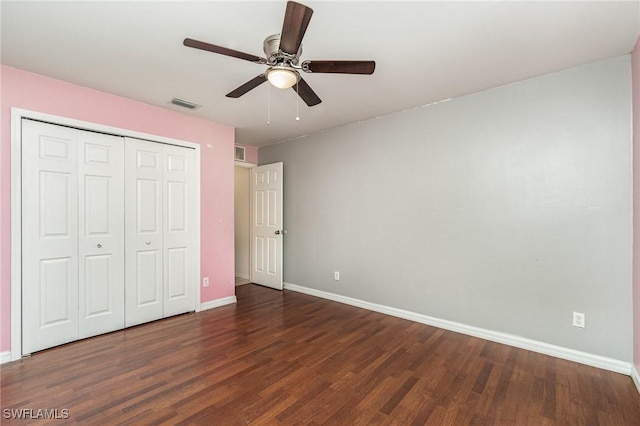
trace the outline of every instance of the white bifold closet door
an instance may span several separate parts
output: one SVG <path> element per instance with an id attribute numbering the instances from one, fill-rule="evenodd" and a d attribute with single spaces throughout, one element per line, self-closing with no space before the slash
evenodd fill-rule
<path id="1" fill-rule="evenodd" d="M 23 353 L 29 353 L 56 345 L 122 328 L 124 324 L 124 153 L 123 138 L 27 120 L 22 121 L 22 273 Z"/>
<path id="2" fill-rule="evenodd" d="M 196 204 L 195 183 L 195 150 L 130 138 L 125 138 L 125 165 L 127 184 L 125 188 L 126 220 L 126 232 L 125 245 L 127 254 L 126 263 L 126 327 L 194 310 L 195 306 L 194 282 L 195 260 L 195 208 Z"/>

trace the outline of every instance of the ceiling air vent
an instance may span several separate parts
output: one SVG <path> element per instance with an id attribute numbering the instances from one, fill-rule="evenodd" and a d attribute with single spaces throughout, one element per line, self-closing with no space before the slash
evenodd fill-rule
<path id="1" fill-rule="evenodd" d="M 245 148 L 240 146 L 235 146 L 235 160 L 238 161 L 246 161 L 245 158 Z"/>
<path id="2" fill-rule="evenodd" d="M 187 101 L 178 98 L 174 98 L 171 100 L 171 104 L 172 104 L 192 110 L 199 108 L 202 105 L 200 105 Z"/>

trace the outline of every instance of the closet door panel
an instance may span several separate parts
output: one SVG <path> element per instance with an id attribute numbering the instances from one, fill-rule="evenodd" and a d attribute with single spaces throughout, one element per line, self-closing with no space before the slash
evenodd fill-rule
<path id="1" fill-rule="evenodd" d="M 126 326 L 130 326 L 164 317 L 163 304 L 163 173 L 164 166 L 163 145 L 131 138 L 125 138 L 125 178 L 127 183 L 125 187 L 125 248 L 126 252 L 125 305 Z"/>
<path id="2" fill-rule="evenodd" d="M 22 353 L 25 354 L 75 340 L 78 336 L 78 234 L 77 230 L 78 210 L 78 144 L 76 130 L 29 120 L 23 120 L 22 125 L 22 308 L 23 321 L 22 326 Z"/>
<path id="3" fill-rule="evenodd" d="M 178 247 L 176 248 L 171 248 L 167 250 L 167 292 L 166 299 L 170 301 L 185 297 L 189 293 L 187 289 L 188 273 L 186 261 L 188 248 L 184 247 Z"/>
<path id="4" fill-rule="evenodd" d="M 78 130 L 80 150 L 79 181 L 79 253 L 80 257 L 79 284 L 79 337 L 83 338 L 123 328 L 124 324 L 124 179 L 124 145 L 122 137 Z"/>
<path id="5" fill-rule="evenodd" d="M 195 235 L 195 150 L 188 148 L 165 145 L 165 165 L 164 182 L 166 197 L 164 223 L 164 275 L 165 279 L 164 292 L 164 316 L 170 316 L 195 310 L 195 289 L 199 288 L 195 283 L 199 280 L 195 273 L 195 259 L 194 255 Z"/>
<path id="6" fill-rule="evenodd" d="M 162 283 L 161 268 L 162 263 L 160 250 L 139 250 L 137 253 L 136 265 L 137 271 L 135 284 L 135 306 L 143 308 L 149 306 L 162 306 L 161 287 L 158 283 Z"/>

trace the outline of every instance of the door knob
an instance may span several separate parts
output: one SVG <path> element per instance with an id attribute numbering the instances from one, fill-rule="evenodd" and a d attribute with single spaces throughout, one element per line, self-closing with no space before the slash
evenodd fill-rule
<path id="1" fill-rule="evenodd" d="M 280 230 L 276 230 L 275 233 L 276 235 L 280 235 L 281 233 L 281 231 Z"/>
<path id="2" fill-rule="evenodd" d="M 151 243 L 152 242 L 148 240 L 144 243 L 146 243 L 146 245 L 150 245 Z"/>
<path id="3" fill-rule="evenodd" d="M 97 244 L 97 248 L 102 248 L 102 244 Z"/>

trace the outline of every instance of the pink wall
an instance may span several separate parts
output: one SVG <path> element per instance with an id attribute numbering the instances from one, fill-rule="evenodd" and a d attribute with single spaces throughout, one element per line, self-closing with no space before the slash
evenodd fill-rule
<path id="1" fill-rule="evenodd" d="M 135 101 L 8 67 L 1 66 L 1 87 L 0 212 L 0 352 L 10 350 L 10 165 L 11 144 L 10 135 L 10 112 L 13 107 L 50 114 L 197 143 L 201 145 L 201 276 L 210 276 L 211 286 L 201 289 L 201 301 L 205 302 L 234 295 L 234 226 L 233 222 L 234 194 L 234 129 L 214 122 L 188 116 Z"/>
<path id="2" fill-rule="evenodd" d="M 634 363 L 636 370 L 640 371 L 640 39 L 639 37 L 632 53 L 632 89 L 633 111 L 633 212 L 633 302 L 633 320 L 634 324 L 633 331 Z"/>

